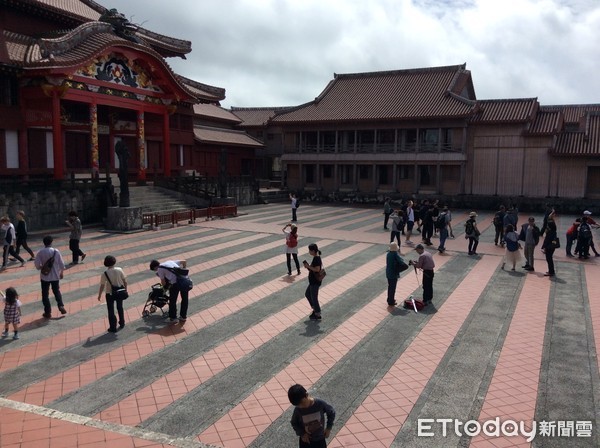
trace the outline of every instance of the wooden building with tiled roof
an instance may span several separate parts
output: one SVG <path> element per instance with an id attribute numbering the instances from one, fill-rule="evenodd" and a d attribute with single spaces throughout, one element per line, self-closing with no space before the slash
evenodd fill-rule
<path id="1" fill-rule="evenodd" d="M 418 195 L 469 195 L 493 197 L 570 198 L 600 198 L 600 137 L 598 128 L 600 109 L 599 105 L 541 106 L 536 98 L 477 100 L 470 73 L 464 65 L 391 71 L 335 75 L 321 94 L 313 101 L 277 112 L 262 126 L 254 122 L 253 130 L 272 134 L 278 145 L 285 183 L 290 189 L 320 192 L 326 194 L 338 192 L 395 193 L 403 196 Z"/>
<path id="2" fill-rule="evenodd" d="M 217 107 L 225 97 L 225 89 L 204 84 L 175 74 L 164 58 L 186 56 L 191 50 L 191 42 L 158 34 L 130 22 L 115 10 L 110 10 L 91 0 L 13 0 L 4 4 L 0 10 L 0 175 L 19 178 L 52 177 L 56 179 L 116 170 L 119 162 L 113 149 L 120 140 L 128 147 L 130 180 L 144 180 L 149 172 L 156 176 L 168 176 L 190 170 L 217 177 L 218 169 L 208 169 L 202 151 L 206 146 L 210 153 L 216 145 L 232 157 L 230 176 L 243 174 L 239 167 L 246 166 L 247 174 L 253 174 L 255 148 L 263 145 L 233 129 L 239 120 L 230 112 L 229 132 L 212 135 L 209 143 L 194 128 L 194 106 L 201 104 Z M 222 125 L 219 115 L 206 118 Z"/>

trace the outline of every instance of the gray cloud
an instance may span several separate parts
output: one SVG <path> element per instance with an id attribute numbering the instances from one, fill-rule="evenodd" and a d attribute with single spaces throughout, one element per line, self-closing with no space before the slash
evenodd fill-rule
<path id="1" fill-rule="evenodd" d="M 223 106 L 286 106 L 300 104 L 314 99 L 333 77 L 333 73 L 348 73 L 458 64 L 465 62 L 472 73 L 478 99 L 537 97 L 542 104 L 600 103 L 600 86 L 596 75 L 600 68 L 600 3 L 596 0 L 375 0 L 367 2 L 360 0 L 179 0 L 168 2 L 153 0 L 127 0 L 119 10 L 134 21 L 156 32 L 192 41 L 193 50 L 187 60 L 169 59 L 169 63 L 177 72 L 201 82 L 225 88 L 228 94 Z"/>

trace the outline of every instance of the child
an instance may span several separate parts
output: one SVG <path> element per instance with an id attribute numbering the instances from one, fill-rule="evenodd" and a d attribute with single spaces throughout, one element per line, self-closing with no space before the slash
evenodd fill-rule
<path id="1" fill-rule="evenodd" d="M 29 253 L 30 257 L 29 261 L 33 261 L 35 258 L 33 251 L 29 247 L 27 243 L 27 239 L 28 235 L 27 226 L 25 219 L 25 211 L 19 210 L 16 215 L 18 222 L 16 228 L 16 254 L 19 254 L 21 246 Z"/>
<path id="2" fill-rule="evenodd" d="M 335 419 L 335 412 L 334 408 L 323 400 L 310 396 L 304 387 L 296 383 L 288 389 L 288 397 L 290 402 L 295 408 L 292 415 L 291 424 L 296 433 L 299 437 L 299 448 L 326 448 L 326 438 L 328 438 Z M 327 416 L 327 422 L 325 426 L 325 413 Z"/>
<path id="3" fill-rule="evenodd" d="M 13 324 L 14 333 L 13 338 L 15 340 L 19 339 L 18 330 L 18 324 L 20 323 L 21 309 L 21 303 L 18 299 L 18 293 L 14 287 L 8 287 L 5 292 L 4 299 L 5 305 L 4 309 L 5 329 L 1 337 L 7 337 L 9 333 L 9 324 Z"/>

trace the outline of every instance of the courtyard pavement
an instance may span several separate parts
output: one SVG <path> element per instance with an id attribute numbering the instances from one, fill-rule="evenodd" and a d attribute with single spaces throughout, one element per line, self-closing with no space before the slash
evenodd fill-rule
<path id="1" fill-rule="evenodd" d="M 323 321 L 308 320 L 309 307 L 304 296 L 308 272 L 287 276 L 282 228 L 290 219 L 288 203 L 241 207 L 239 217 L 129 234 L 110 234 L 98 228 L 86 229 L 80 245 L 88 255 L 84 263 L 68 268 L 61 286 L 68 314 L 61 316 L 54 303 L 53 319 L 42 319 L 39 276 L 31 261 L 21 268 L 15 263 L 0 275 L 0 288 L 16 287 L 24 306 L 19 340 L 0 339 L 0 444 L 1 448 L 84 447 L 295 447 L 299 444 L 289 422 L 292 410 L 287 398 L 287 388 L 297 382 L 333 405 L 337 414 L 328 447 L 599 447 L 600 385 L 597 346 L 600 342 L 600 257 L 582 261 L 565 257 L 565 233 L 574 216 L 557 217 L 562 246 L 555 254 L 557 276 L 543 277 L 547 265 L 538 247 L 534 272 L 502 270 L 503 249 L 493 244 L 492 212 L 479 212 L 478 224 L 482 232 L 477 256 L 468 256 L 463 224 L 469 211 L 453 210 L 454 235 L 443 255 L 433 250 L 436 267 L 433 305 L 419 313 L 386 305 L 385 257 L 390 234 L 383 230 L 381 209 L 303 203 L 298 212 L 300 260 L 308 259 L 307 244 L 318 243 L 328 274 L 320 290 Z M 141 318 L 148 294 L 157 277 L 147 267 L 152 259 L 187 259 L 193 281 L 187 323 L 168 324 L 160 312 Z M 130 297 L 125 303 L 126 327 L 115 334 L 107 333 L 106 307 L 96 299 L 105 255 L 113 254 L 128 277 Z M 420 278 L 412 268 L 403 273 L 396 290 L 398 303 L 411 295 L 421 298 Z M 55 234 L 55 245 L 70 262 L 67 229 Z M 401 254 L 407 260 L 418 258 L 413 249 L 403 244 Z M 41 246 L 40 237 L 28 241 L 35 252 Z M 600 249 L 600 233 L 594 231 Z"/>

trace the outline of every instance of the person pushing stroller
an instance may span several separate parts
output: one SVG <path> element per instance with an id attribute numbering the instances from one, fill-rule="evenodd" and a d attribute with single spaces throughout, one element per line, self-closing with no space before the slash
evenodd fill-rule
<path id="1" fill-rule="evenodd" d="M 165 290 L 169 290 L 169 311 L 168 313 L 170 322 L 174 323 L 178 321 L 183 324 L 187 320 L 188 300 L 189 289 L 181 287 L 176 271 L 179 269 L 185 269 L 187 264 L 186 260 L 171 260 L 161 263 L 155 259 L 150 262 L 150 270 L 155 271 L 161 282 Z M 180 316 L 178 320 L 177 316 L 177 298 L 181 293 L 181 299 Z"/>

